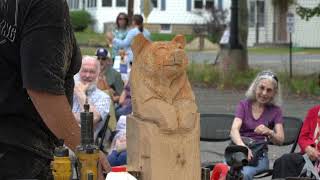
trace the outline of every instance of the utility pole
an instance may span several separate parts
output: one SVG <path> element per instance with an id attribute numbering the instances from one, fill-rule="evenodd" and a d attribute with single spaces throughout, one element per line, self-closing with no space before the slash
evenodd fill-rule
<path id="1" fill-rule="evenodd" d="M 128 0 L 128 10 L 126 11 L 128 11 L 127 15 L 128 13 L 129 23 L 130 25 L 132 20 L 134 9 L 134 0 Z"/>

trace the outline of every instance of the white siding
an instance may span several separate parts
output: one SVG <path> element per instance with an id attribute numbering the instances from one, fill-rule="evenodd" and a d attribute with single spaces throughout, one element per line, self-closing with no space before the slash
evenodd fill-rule
<path id="1" fill-rule="evenodd" d="M 148 23 L 161 24 L 202 24 L 206 22 L 203 16 L 197 14 L 193 11 L 189 12 L 186 9 L 187 4 L 186 0 L 166 0 L 166 10 L 161 12 L 160 8 L 154 9 L 150 14 L 147 21 Z"/>
<path id="2" fill-rule="evenodd" d="M 259 30 L 259 43 L 261 43 L 272 42 L 273 38 L 273 8 L 272 1 L 268 0 L 265 0 L 265 6 L 264 23 L 264 27 L 260 27 Z M 253 46 L 256 42 L 256 26 L 252 27 L 249 27 L 248 38 L 247 44 L 249 47 Z M 249 0 L 248 1 L 248 11 L 250 3 L 249 5 L 250 0 Z M 255 2 L 257 0 L 251 0 L 251 1 Z M 257 21 L 256 17 L 255 20 Z"/>
<path id="3" fill-rule="evenodd" d="M 161 4 L 161 0 L 158 0 L 158 8 L 154 8 L 147 19 L 147 23 L 156 24 L 201 24 L 206 22 L 209 17 L 207 12 L 203 10 L 193 10 L 193 0 L 192 1 L 192 11 L 187 11 L 187 0 L 166 0 L 166 11 L 160 11 Z M 102 7 L 102 0 L 97 0 L 97 8 L 89 8 L 85 9 L 92 15 L 96 22 L 94 27 L 95 31 L 99 32 L 103 32 L 104 23 L 109 22 L 115 22 L 116 16 L 121 12 L 127 12 L 127 7 L 115 7 L 115 0 L 113 0 L 112 7 Z M 134 0 L 134 14 L 141 14 L 140 5 L 140 0 Z M 230 0 L 226 0 L 223 2 L 224 8 L 230 9 L 231 2 Z M 198 13 L 203 12 L 200 14 Z"/>

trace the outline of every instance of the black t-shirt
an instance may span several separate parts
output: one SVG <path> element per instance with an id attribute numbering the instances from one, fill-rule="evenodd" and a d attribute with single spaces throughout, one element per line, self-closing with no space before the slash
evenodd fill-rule
<path id="1" fill-rule="evenodd" d="M 52 155 L 52 150 L 57 139 L 45 125 L 32 103 L 27 93 L 26 89 L 38 90 L 60 95 L 66 95 L 71 105 L 74 84 L 73 79 L 73 75 L 78 72 L 81 65 L 81 58 L 80 51 L 76 43 L 69 18 L 69 12 L 67 4 L 65 0 L 0 0 L 0 103 L 0 142 L 17 146 L 34 152 L 49 159 Z"/>

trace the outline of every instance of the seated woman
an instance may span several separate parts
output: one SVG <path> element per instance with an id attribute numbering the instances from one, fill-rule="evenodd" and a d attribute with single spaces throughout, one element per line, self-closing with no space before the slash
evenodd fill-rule
<path id="1" fill-rule="evenodd" d="M 251 180 L 256 174 L 265 170 L 269 169 L 269 161 L 267 153 L 267 143 L 270 141 L 276 144 L 281 144 L 284 139 L 282 112 L 280 107 L 281 103 L 281 98 L 280 85 L 276 76 L 272 71 L 263 71 L 257 75 L 257 76 L 249 88 L 246 93 L 246 99 L 240 101 L 236 109 L 235 117 L 231 129 L 231 138 L 234 144 L 248 147 L 248 155 L 249 165 L 244 167 L 243 168 L 242 172 L 244 176 L 244 180 Z M 265 145 L 259 153 L 254 153 L 253 149 L 250 149 L 246 143 L 248 139 L 254 142 Z M 214 173 L 221 168 L 221 164 L 214 168 Z M 214 176 L 220 179 L 224 179 L 219 176 Z M 254 163 L 254 158 L 257 162 Z"/>
<path id="2" fill-rule="evenodd" d="M 296 153 L 286 154 L 281 157 L 275 161 L 274 165 L 273 178 L 299 177 L 305 164 L 305 158 L 309 158 L 312 162 L 318 174 L 319 174 L 320 170 L 320 129 L 320 105 L 318 105 L 313 107 L 309 110 L 305 119 L 299 136 L 298 143 L 300 147 L 301 151 L 300 153 Z M 303 155 L 308 155 L 304 157 Z"/>
<path id="3" fill-rule="evenodd" d="M 125 165 L 127 162 L 126 140 L 126 116 L 122 116 L 118 119 L 120 120 L 117 122 L 116 132 L 117 132 L 112 142 L 111 146 L 111 150 L 107 158 L 108 161 L 111 166 L 118 166 Z"/>
<path id="4" fill-rule="evenodd" d="M 119 105 L 116 109 L 116 118 L 119 119 L 119 117 L 123 115 L 127 115 L 132 113 L 131 95 L 130 81 L 128 81 L 124 88 L 124 89 L 120 97 L 119 101 Z"/>

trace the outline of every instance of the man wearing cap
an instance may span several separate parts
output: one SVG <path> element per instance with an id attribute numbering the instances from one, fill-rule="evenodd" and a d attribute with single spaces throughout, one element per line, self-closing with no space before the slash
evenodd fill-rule
<path id="1" fill-rule="evenodd" d="M 96 52 L 96 55 L 99 61 L 100 61 L 101 69 L 101 73 L 103 73 L 105 77 L 106 81 L 108 85 L 114 92 L 113 94 L 112 92 L 112 98 L 114 102 L 118 102 L 120 96 L 123 90 L 124 83 L 123 82 L 121 78 L 121 74 L 114 69 L 113 68 L 113 63 L 112 59 L 108 57 L 108 51 L 104 48 L 98 48 Z"/>

